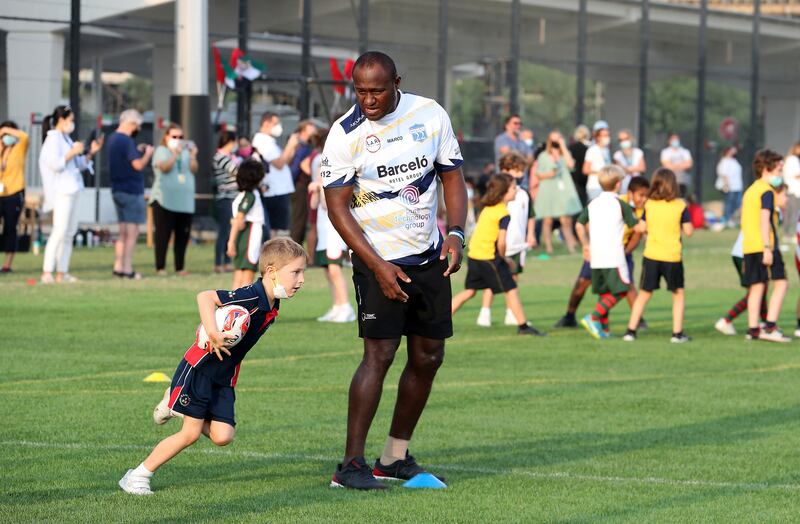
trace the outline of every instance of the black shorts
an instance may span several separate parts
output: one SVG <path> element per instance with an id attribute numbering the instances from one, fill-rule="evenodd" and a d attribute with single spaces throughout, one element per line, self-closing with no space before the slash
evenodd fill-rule
<path id="1" fill-rule="evenodd" d="M 386 339 L 395 339 L 405 335 L 415 335 L 438 340 L 442 340 L 453 335 L 451 308 L 452 296 L 450 278 L 442 276 L 448 267 L 448 260 L 436 260 L 420 266 L 398 266 L 412 279 L 410 283 L 398 281 L 401 288 L 409 297 L 406 303 L 389 299 L 384 295 L 374 274 L 357 256 L 352 255 L 353 275 L 358 311 L 359 336 L 363 338 Z"/>
<path id="2" fill-rule="evenodd" d="M 640 281 L 640 289 L 644 291 L 651 292 L 660 288 L 660 281 L 662 277 L 665 279 L 668 291 L 674 291 L 684 288 L 684 271 L 682 262 L 669 262 L 652 260 L 647 258 L 643 258 L 642 269 Z"/>
<path id="3" fill-rule="evenodd" d="M 291 194 L 285 194 L 276 196 L 262 197 L 262 201 L 271 229 L 276 230 L 288 230 L 290 225 L 290 212 Z"/>
<path id="4" fill-rule="evenodd" d="M 169 405 L 170 409 L 187 416 L 203 420 L 223 422 L 235 426 L 234 406 L 235 398 L 234 387 L 217 384 L 208 376 L 193 368 L 186 360 L 182 360 L 175 371 L 170 388 L 170 398 Z"/>
<path id="5" fill-rule="evenodd" d="M 744 254 L 742 266 L 742 284 L 749 287 L 754 284 L 761 283 L 766 283 L 770 280 L 786 280 L 785 268 L 780 250 L 775 249 L 773 252 L 773 264 L 769 267 L 764 265 L 762 261 L 763 257 L 763 253 Z"/>
<path id="6" fill-rule="evenodd" d="M 465 288 L 473 290 L 489 289 L 496 294 L 503 293 L 515 289 L 517 285 L 512 276 L 510 268 L 503 258 L 498 257 L 493 260 L 476 260 L 468 257 L 468 264 Z"/>

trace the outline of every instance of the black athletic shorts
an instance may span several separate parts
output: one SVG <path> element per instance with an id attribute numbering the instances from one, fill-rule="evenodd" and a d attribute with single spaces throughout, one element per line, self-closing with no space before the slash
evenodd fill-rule
<path id="1" fill-rule="evenodd" d="M 512 276 L 510 268 L 504 259 L 498 257 L 493 260 L 476 260 L 468 257 L 468 264 L 465 288 L 473 290 L 489 289 L 496 294 L 503 293 L 515 289 L 517 285 Z"/>
<path id="2" fill-rule="evenodd" d="M 359 336 L 363 338 L 388 339 L 399 338 L 404 335 L 415 335 L 438 340 L 442 340 L 453 335 L 451 308 L 452 296 L 450 278 L 442 276 L 448 267 L 448 260 L 436 260 L 420 266 L 399 266 L 411 279 L 410 283 L 398 281 L 401 288 L 410 297 L 406 303 L 389 299 L 384 295 L 374 274 L 357 256 L 352 255 L 353 275 L 358 311 Z"/>
<path id="3" fill-rule="evenodd" d="M 642 269 L 640 281 L 640 289 L 644 291 L 651 292 L 660 288 L 660 281 L 662 277 L 665 279 L 668 291 L 675 291 L 684 287 L 684 271 L 682 262 L 669 262 L 652 260 L 643 257 Z"/>
<path id="4" fill-rule="evenodd" d="M 785 267 L 783 261 L 782 256 L 779 250 L 775 249 L 773 252 L 773 264 L 769 267 L 764 265 L 762 261 L 763 257 L 763 253 L 745 254 L 742 265 L 742 285 L 749 286 L 759 283 L 766 283 L 770 280 L 782 280 L 786 279 Z"/>

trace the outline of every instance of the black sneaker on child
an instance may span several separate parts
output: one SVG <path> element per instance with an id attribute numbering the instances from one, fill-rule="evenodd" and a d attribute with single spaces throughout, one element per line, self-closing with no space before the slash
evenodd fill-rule
<path id="1" fill-rule="evenodd" d="M 421 473 L 426 473 L 427 471 L 416 463 L 415 459 L 407 452 L 404 460 L 398 460 L 387 466 L 381 465 L 380 458 L 376 459 L 373 470 L 373 474 L 376 479 L 385 480 L 400 480 L 404 481 L 409 480 Z M 440 481 L 444 482 L 445 478 L 435 475 Z"/>
<path id="2" fill-rule="evenodd" d="M 356 457 L 345 465 L 341 464 L 338 465 L 330 483 L 330 487 L 358 489 L 361 490 L 381 490 L 388 489 L 388 487 L 376 479 L 363 457 Z"/>
<path id="3" fill-rule="evenodd" d="M 518 326 L 518 335 L 546 336 L 546 333 L 541 332 L 529 324 L 526 324 Z"/>

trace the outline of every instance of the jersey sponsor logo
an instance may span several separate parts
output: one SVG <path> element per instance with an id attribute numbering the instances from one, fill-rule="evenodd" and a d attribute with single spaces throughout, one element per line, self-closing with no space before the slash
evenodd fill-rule
<path id="1" fill-rule="evenodd" d="M 427 139 L 427 135 L 425 127 L 423 124 L 415 124 L 409 128 L 413 140 L 417 142 L 422 142 Z"/>
<path id="2" fill-rule="evenodd" d="M 191 401 L 190 397 L 186 394 L 182 394 L 181 396 L 180 394 L 179 400 L 180 404 L 185 407 L 189 405 Z"/>
<path id="3" fill-rule="evenodd" d="M 418 188 L 412 185 L 408 185 L 400 191 L 400 196 L 402 200 L 411 205 L 415 205 L 419 204 L 420 200 L 420 193 Z"/>
<path id="4" fill-rule="evenodd" d="M 404 140 L 402 135 L 394 137 L 392 137 L 387 139 L 387 143 L 391 143 Z"/>
<path id="5" fill-rule="evenodd" d="M 323 167 L 330 167 L 330 162 L 328 158 L 328 157 L 323 155 L 321 158 L 320 166 Z"/>
<path id="6" fill-rule="evenodd" d="M 372 134 L 367 136 L 365 140 L 366 148 L 370 153 L 375 153 L 380 150 L 381 146 L 381 141 L 376 135 Z"/>
<path id="7" fill-rule="evenodd" d="M 396 165 L 381 165 L 377 166 L 378 177 L 381 178 L 389 176 L 394 176 L 420 170 L 427 167 L 429 163 L 427 157 L 423 156 L 424 157 L 415 157 L 415 159 L 409 162 Z"/>

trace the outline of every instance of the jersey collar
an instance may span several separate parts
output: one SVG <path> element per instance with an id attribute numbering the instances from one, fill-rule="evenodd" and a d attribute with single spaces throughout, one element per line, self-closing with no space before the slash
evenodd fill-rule
<path id="1" fill-rule="evenodd" d="M 270 311 L 269 300 L 266 294 L 262 279 L 260 277 L 253 286 L 253 288 L 256 292 L 258 296 L 258 306 L 260 310 L 266 311 Z M 274 303 L 274 308 L 277 310 L 279 307 L 279 300 L 275 298 Z"/>

